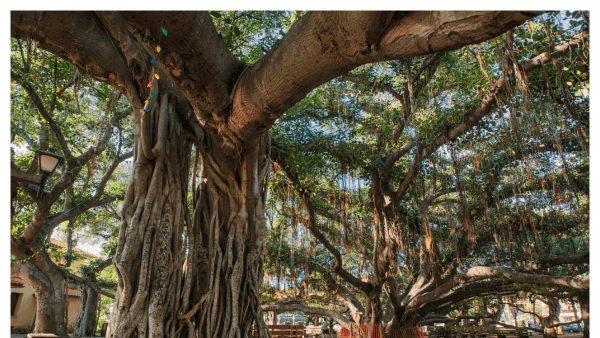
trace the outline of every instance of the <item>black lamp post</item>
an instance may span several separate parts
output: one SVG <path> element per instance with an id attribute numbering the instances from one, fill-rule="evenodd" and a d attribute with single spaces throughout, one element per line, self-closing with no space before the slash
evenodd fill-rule
<path id="1" fill-rule="evenodd" d="M 56 168 L 60 166 L 64 160 L 63 156 L 58 155 L 51 151 L 46 151 L 38 150 L 36 155 L 38 160 L 38 167 L 39 173 L 43 176 L 38 190 L 37 197 L 40 198 L 43 196 L 44 187 L 47 179 L 56 169 Z"/>

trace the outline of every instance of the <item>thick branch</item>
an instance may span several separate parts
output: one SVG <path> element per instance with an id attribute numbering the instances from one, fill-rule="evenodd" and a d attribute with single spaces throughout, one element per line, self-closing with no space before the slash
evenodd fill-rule
<path id="1" fill-rule="evenodd" d="M 298 311 L 302 312 L 306 314 L 311 314 L 321 316 L 326 316 L 332 318 L 337 322 L 343 327 L 350 330 L 350 322 L 342 315 L 335 311 L 330 310 L 322 308 L 310 307 L 298 304 L 289 304 L 287 305 L 262 305 L 261 307 L 263 312 L 274 311 L 278 312 L 293 311 Z"/>
<path id="2" fill-rule="evenodd" d="M 116 298 L 115 297 L 114 295 L 105 291 L 101 289 L 93 283 L 73 274 L 69 273 L 67 273 L 67 277 L 72 280 L 86 285 L 88 286 L 98 293 L 106 296 L 112 299 Z"/>
<path id="3" fill-rule="evenodd" d="M 264 57 L 241 76 L 240 82 L 233 93 L 232 115 L 229 121 L 229 129 L 243 142 L 255 139 L 256 135 L 266 131 L 284 111 L 303 98 L 314 88 L 363 64 L 430 54 L 459 48 L 465 45 L 481 42 L 494 37 L 538 14 L 526 12 L 418 12 L 402 13 L 369 11 L 365 12 L 315 12 L 305 15 L 296 22 L 282 40 Z"/>

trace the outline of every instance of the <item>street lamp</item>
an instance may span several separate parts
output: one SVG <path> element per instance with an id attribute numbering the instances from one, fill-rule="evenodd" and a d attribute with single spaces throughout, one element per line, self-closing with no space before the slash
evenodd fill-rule
<path id="1" fill-rule="evenodd" d="M 42 176 L 42 180 L 38 189 L 37 197 L 41 198 L 43 195 L 44 188 L 47 178 L 52 175 L 56 168 L 60 166 L 64 160 L 63 157 L 51 151 L 46 151 L 38 150 L 36 155 L 38 159 L 38 167 L 39 171 Z"/>

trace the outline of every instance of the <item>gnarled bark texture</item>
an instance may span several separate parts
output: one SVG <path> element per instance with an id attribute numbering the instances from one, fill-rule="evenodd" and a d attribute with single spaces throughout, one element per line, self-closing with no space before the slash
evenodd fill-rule
<path id="1" fill-rule="evenodd" d="M 93 336 L 96 330 L 97 325 L 98 303 L 99 294 L 90 287 L 85 285 L 80 285 L 81 297 L 81 309 L 75 324 L 74 335 L 78 337 L 84 337 Z"/>
<path id="2" fill-rule="evenodd" d="M 118 246 L 114 261 L 119 285 L 109 331 L 110 337 L 216 337 L 247 337 L 253 321 L 260 318 L 258 290 L 262 281 L 262 267 L 264 244 L 264 205 L 266 190 L 265 180 L 270 159 L 268 155 L 268 134 L 264 135 L 253 150 L 246 153 L 235 168 L 224 166 L 219 158 L 218 147 L 213 147 L 211 136 L 197 128 L 186 134 L 182 125 L 190 115 L 176 113 L 174 100 L 167 93 L 163 93 L 151 111 L 138 117 L 136 124 L 136 148 L 134 172 L 126 195 Z M 202 159 L 200 182 L 193 192 L 195 202 L 191 216 L 188 207 L 188 189 L 191 147 L 194 143 Z M 182 236 L 185 229 L 189 240 L 187 247 L 183 247 Z"/>

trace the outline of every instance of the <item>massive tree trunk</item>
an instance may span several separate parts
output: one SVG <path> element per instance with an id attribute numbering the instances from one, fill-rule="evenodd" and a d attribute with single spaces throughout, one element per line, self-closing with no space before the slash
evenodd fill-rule
<path id="1" fill-rule="evenodd" d="M 187 127 L 189 115 L 176 111 L 174 100 L 166 93 L 162 93 L 154 109 L 136 119 L 136 147 L 134 172 L 126 195 L 117 251 L 114 261 L 119 285 L 109 331 L 111 337 L 197 337 L 248 337 L 253 320 L 262 322 L 258 291 L 261 282 L 264 244 L 264 205 L 266 190 L 265 180 L 270 159 L 268 152 L 268 134 L 264 135 L 252 150 L 243 155 L 238 163 L 231 163 L 219 153 L 222 146 L 213 141 L 213 136 L 196 127 L 185 133 L 182 121 Z M 189 213 L 188 191 L 191 149 L 194 143 L 202 159 L 200 183 L 193 193 L 193 214 Z M 182 234 L 185 229 L 189 238 L 187 249 L 183 247 Z"/>

